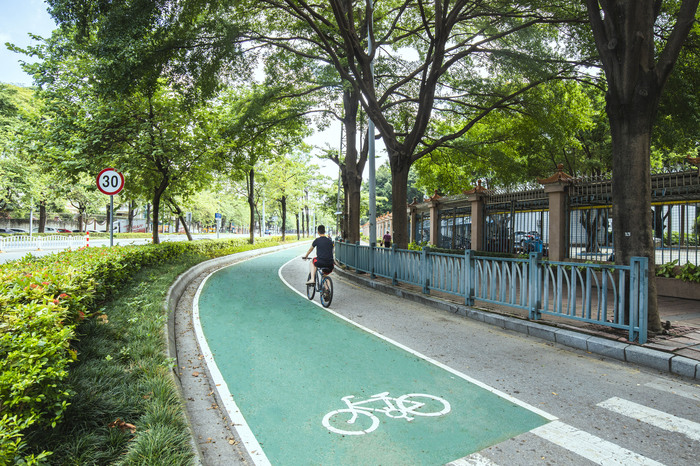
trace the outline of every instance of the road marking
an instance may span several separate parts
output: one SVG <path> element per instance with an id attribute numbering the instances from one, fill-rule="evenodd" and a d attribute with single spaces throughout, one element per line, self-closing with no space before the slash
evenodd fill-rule
<path id="1" fill-rule="evenodd" d="M 430 417 L 441 416 L 450 412 L 451 407 L 448 401 L 434 395 L 415 393 L 402 395 L 397 398 L 389 396 L 389 391 L 376 394 L 365 400 L 352 401 L 355 395 L 344 396 L 341 400 L 346 403 L 346 407 L 331 411 L 325 415 L 322 421 L 322 425 L 332 432 L 343 435 L 362 435 L 373 431 L 379 426 L 379 419 L 372 412 L 384 413 L 389 419 L 404 419 L 411 422 L 415 416 L 425 416 Z M 360 414 L 369 417 L 372 424 L 364 430 L 361 424 L 354 426 L 356 420 Z"/>
<path id="2" fill-rule="evenodd" d="M 210 273 L 199 285 L 193 301 L 193 312 L 192 317 L 195 334 L 203 356 L 211 375 L 213 383 L 224 406 L 225 411 L 229 414 L 234 428 L 240 437 L 242 442 L 256 466 L 271 466 L 271 463 L 267 457 L 233 398 L 228 386 L 215 361 L 214 356 L 208 344 L 202 328 L 199 311 L 199 301 L 202 290 L 210 277 L 222 269 L 218 268 Z M 223 267 L 225 268 L 245 262 L 250 259 L 244 259 L 236 263 Z"/>
<path id="3" fill-rule="evenodd" d="M 316 301 L 311 301 L 322 309 L 328 312 L 350 324 L 391 344 L 411 354 L 428 362 L 449 372 L 514 404 L 530 411 L 550 421 L 559 419 L 555 416 L 507 394 L 450 367 L 440 362 L 414 350 L 373 330 L 358 323 L 329 308 L 324 308 Z M 285 285 L 305 299 L 308 299 L 307 296 L 286 281 L 282 275 L 282 269 L 288 264 L 298 258 L 293 258 L 278 269 L 278 275 L 280 279 Z"/>
<path id="4" fill-rule="evenodd" d="M 498 466 L 496 463 L 478 453 L 473 454 L 468 456 L 451 462 L 445 466 Z"/>
<path id="5" fill-rule="evenodd" d="M 595 436 L 558 421 L 554 421 L 532 430 L 531 433 L 562 447 L 587 459 L 597 464 L 604 465 L 631 464 L 646 465 L 662 465 L 662 464 Z"/>
<path id="6" fill-rule="evenodd" d="M 695 387 L 686 385 L 674 384 L 665 381 L 663 382 L 650 382 L 645 384 L 645 386 L 693 400 L 700 400 L 700 390 Z"/>
<path id="7" fill-rule="evenodd" d="M 613 397 L 596 405 L 619 414 L 641 421 L 667 431 L 680 433 L 696 441 L 700 441 L 700 424 L 692 421 L 632 402 L 617 397 Z"/>

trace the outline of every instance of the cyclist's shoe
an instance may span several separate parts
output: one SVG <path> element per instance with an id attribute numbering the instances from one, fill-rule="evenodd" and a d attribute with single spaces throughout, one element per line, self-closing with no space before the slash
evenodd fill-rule
<path id="1" fill-rule="evenodd" d="M 306 285 L 315 285 L 315 280 L 308 280 L 306 283 Z"/>

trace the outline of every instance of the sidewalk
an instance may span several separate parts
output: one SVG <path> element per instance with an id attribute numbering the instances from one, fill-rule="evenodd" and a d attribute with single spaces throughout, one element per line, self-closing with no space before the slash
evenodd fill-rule
<path id="1" fill-rule="evenodd" d="M 631 342 L 626 338 L 627 332 L 588 323 L 548 316 L 538 321 L 527 321 L 527 312 L 513 308 L 476 301 L 474 308 L 465 306 L 463 301 L 449 294 L 432 291 L 429 295 L 424 295 L 419 287 L 405 284 L 393 286 L 390 280 L 378 277 L 371 280 L 368 274 L 358 274 L 350 269 L 345 270 L 341 267 L 335 267 L 338 273 L 351 280 L 384 292 L 439 308 L 500 327 L 616 359 L 700 380 L 700 301 L 660 296 L 658 302 L 661 318 L 665 328 L 662 334 L 652 337 L 643 345 Z"/>

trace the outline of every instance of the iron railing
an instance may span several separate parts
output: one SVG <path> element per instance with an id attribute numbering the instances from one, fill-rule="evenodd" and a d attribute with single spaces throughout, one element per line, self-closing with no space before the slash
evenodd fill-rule
<path id="1" fill-rule="evenodd" d="M 629 266 L 546 261 L 539 253 L 530 253 L 527 259 L 480 256 L 476 251 L 466 250 L 463 255 L 436 253 L 425 247 L 422 251 L 402 250 L 395 247 L 381 248 L 338 242 L 335 248 L 337 262 L 361 272 L 390 279 L 394 285 L 400 282 L 420 286 L 426 295 L 432 290 L 463 297 L 465 304 L 471 306 L 476 300 L 527 311 L 530 320 L 542 319 L 542 314 L 585 322 L 627 331 L 630 341 L 647 342 L 648 299 L 648 258 L 633 257 Z"/>
<path id="2" fill-rule="evenodd" d="M 29 249 L 50 249 L 73 248 L 78 248 L 86 246 L 86 238 L 83 234 L 74 236 L 70 235 L 30 236 L 21 235 L 23 236 L 11 236 L 0 238 L 0 251 L 5 251 Z"/>

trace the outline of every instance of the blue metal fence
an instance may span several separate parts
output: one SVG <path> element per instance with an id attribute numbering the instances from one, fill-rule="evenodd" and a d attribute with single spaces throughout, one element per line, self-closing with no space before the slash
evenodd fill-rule
<path id="1" fill-rule="evenodd" d="M 537 253 L 531 253 L 527 259 L 479 256 L 477 252 L 469 250 L 460 255 L 431 252 L 429 248 L 418 251 L 374 247 L 338 242 L 335 249 L 337 261 L 360 272 L 391 279 L 394 284 L 400 282 L 420 286 L 425 294 L 433 290 L 463 297 L 466 305 L 473 305 L 475 300 L 525 310 L 532 320 L 542 319 L 542 314 L 596 324 L 628 331 L 630 341 L 646 342 L 648 310 L 647 304 L 648 282 L 648 262 L 646 258 L 634 257 L 628 266 L 546 261 Z"/>

